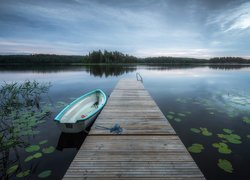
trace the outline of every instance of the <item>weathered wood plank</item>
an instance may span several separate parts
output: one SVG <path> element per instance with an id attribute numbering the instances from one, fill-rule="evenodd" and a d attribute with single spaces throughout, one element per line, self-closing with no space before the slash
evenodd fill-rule
<path id="1" fill-rule="evenodd" d="M 94 123 L 89 134 L 70 166 L 63 179 L 147 179 L 205 179 L 203 175 L 170 124 L 165 117 L 148 92 L 144 88 L 143 84 L 137 81 L 128 79 L 123 79 L 118 82 L 109 99 L 106 105 Z M 104 128 L 112 128 L 115 124 L 119 124 L 123 129 L 122 135 L 110 134 L 109 130 Z"/>

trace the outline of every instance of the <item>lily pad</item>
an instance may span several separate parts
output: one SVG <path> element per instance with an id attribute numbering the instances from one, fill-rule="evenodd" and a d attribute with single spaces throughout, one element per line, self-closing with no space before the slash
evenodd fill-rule
<path id="1" fill-rule="evenodd" d="M 42 152 L 47 154 L 52 153 L 56 150 L 55 149 L 53 146 L 48 146 L 50 147 L 44 148 L 43 147 Z"/>
<path id="2" fill-rule="evenodd" d="M 186 103 L 188 102 L 184 99 L 178 98 L 175 100 L 180 103 Z"/>
<path id="3" fill-rule="evenodd" d="M 217 134 L 218 137 L 224 139 L 229 142 L 235 144 L 241 144 L 242 143 L 241 138 L 239 135 L 235 134 Z"/>
<path id="4" fill-rule="evenodd" d="M 31 152 L 38 151 L 40 148 L 40 146 L 36 145 L 32 145 L 26 148 L 25 149 L 26 152 Z"/>
<path id="5" fill-rule="evenodd" d="M 195 128 L 192 128 L 189 130 L 195 133 L 200 133 L 201 131 L 199 129 Z"/>
<path id="6" fill-rule="evenodd" d="M 231 162 L 225 159 L 219 159 L 218 163 L 217 164 L 219 167 L 220 168 L 229 173 L 232 173 L 233 172 L 233 168 Z"/>
<path id="7" fill-rule="evenodd" d="M 212 132 L 209 132 L 207 128 L 200 128 L 201 132 L 204 136 L 212 136 Z"/>
<path id="8" fill-rule="evenodd" d="M 38 158 L 42 157 L 42 153 L 37 153 L 33 155 L 33 158 Z"/>
<path id="9" fill-rule="evenodd" d="M 7 172 L 7 175 L 14 173 L 18 168 L 20 166 L 16 165 L 11 166 L 9 169 L 8 167 L 6 174 Z"/>
<path id="10" fill-rule="evenodd" d="M 250 135 L 245 136 L 248 138 L 250 138 Z"/>
<path id="11" fill-rule="evenodd" d="M 228 129 L 224 128 L 223 131 L 229 134 L 230 134 L 234 131 L 229 129 Z"/>
<path id="12" fill-rule="evenodd" d="M 176 113 L 172 111 L 171 111 L 167 113 L 174 115 Z"/>
<path id="13" fill-rule="evenodd" d="M 202 144 L 194 143 L 196 144 L 192 144 L 192 146 L 188 147 L 188 151 L 194 153 L 200 153 L 204 148 Z"/>
<path id="14" fill-rule="evenodd" d="M 52 172 L 51 170 L 46 170 L 42 172 L 37 176 L 40 178 L 46 178 L 50 176 Z"/>
<path id="15" fill-rule="evenodd" d="M 41 124 L 46 122 L 46 120 L 41 120 L 37 121 L 37 124 Z"/>
<path id="16" fill-rule="evenodd" d="M 44 140 L 39 142 L 40 145 L 45 144 L 49 141 L 48 140 Z"/>
<path id="17" fill-rule="evenodd" d="M 24 161 L 25 162 L 31 161 L 34 157 L 32 156 L 34 155 L 29 155 L 31 156 L 26 157 Z"/>
<path id="18" fill-rule="evenodd" d="M 23 171 L 17 174 L 16 177 L 21 178 L 28 176 L 30 174 L 30 170 L 25 170 L 27 171 Z"/>
<path id="19" fill-rule="evenodd" d="M 245 116 L 246 117 L 241 118 L 243 119 L 243 122 L 248 123 L 250 123 L 250 118 L 249 118 Z"/>
<path id="20" fill-rule="evenodd" d="M 232 152 L 230 148 L 229 149 L 228 145 L 222 142 L 218 143 L 213 143 L 212 146 L 216 148 L 218 148 L 219 153 L 226 154 L 230 154 Z"/>
<path id="21" fill-rule="evenodd" d="M 173 119 L 177 122 L 181 122 L 182 120 L 179 118 L 175 118 Z"/>
<path id="22" fill-rule="evenodd" d="M 178 113 L 178 116 L 185 117 L 186 115 L 182 113 Z"/>
<path id="23" fill-rule="evenodd" d="M 174 118 L 174 116 L 172 115 L 167 115 L 167 119 L 171 119 L 170 120 Z"/>

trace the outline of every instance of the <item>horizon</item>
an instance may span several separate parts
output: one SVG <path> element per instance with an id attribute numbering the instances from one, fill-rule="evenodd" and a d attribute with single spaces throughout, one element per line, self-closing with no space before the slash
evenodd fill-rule
<path id="1" fill-rule="evenodd" d="M 112 51 L 117 51 L 140 58 L 165 56 L 166 57 L 179 57 L 207 59 L 215 57 L 240 57 L 250 59 L 250 53 L 248 48 L 250 44 L 250 2 L 246 0 L 233 1 L 235 0 L 210 1 L 200 0 L 177 1 L 159 0 L 144 1 L 142 0 L 131 1 L 111 0 L 104 1 L 98 0 L 83 0 L 85 1 L 73 0 L 37 1 L 25 0 L 21 1 L 15 0 L 11 1 L 1 0 L 0 13 L 0 55 L 35 54 L 78 55 L 83 55 L 96 49 Z"/>

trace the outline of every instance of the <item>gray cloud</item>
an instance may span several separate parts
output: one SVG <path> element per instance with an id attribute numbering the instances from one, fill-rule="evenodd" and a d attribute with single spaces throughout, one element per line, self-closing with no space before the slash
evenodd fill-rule
<path id="1" fill-rule="evenodd" d="M 101 0 L 56 0 L 52 1 L 46 0 L 41 1 L 27 0 L 0 0 L 0 53 L 47 53 L 70 54 L 83 54 L 89 51 L 97 49 L 117 50 L 127 53 L 140 56 L 154 56 L 163 55 L 180 56 L 201 57 L 222 56 L 242 56 L 249 57 L 250 55 L 247 48 L 250 44 L 250 33 L 249 29 L 250 25 L 250 2 L 241 0 L 224 0 L 220 1 L 212 0 L 189 0 L 185 1 L 159 0 L 109 0 L 105 1 Z"/>

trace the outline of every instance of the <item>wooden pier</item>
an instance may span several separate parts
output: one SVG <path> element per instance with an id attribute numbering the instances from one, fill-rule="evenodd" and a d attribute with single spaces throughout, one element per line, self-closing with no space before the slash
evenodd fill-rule
<path id="1" fill-rule="evenodd" d="M 112 93 L 106 105 L 94 123 L 89 134 L 85 140 L 76 156 L 72 162 L 63 179 L 191 179 L 205 179 L 202 173 L 169 123 L 152 98 L 146 90 L 141 82 L 129 79 L 121 79 L 118 83 Z M 118 123 L 124 129 L 121 135 L 111 134 L 109 130 L 99 127 L 111 127 Z"/>

